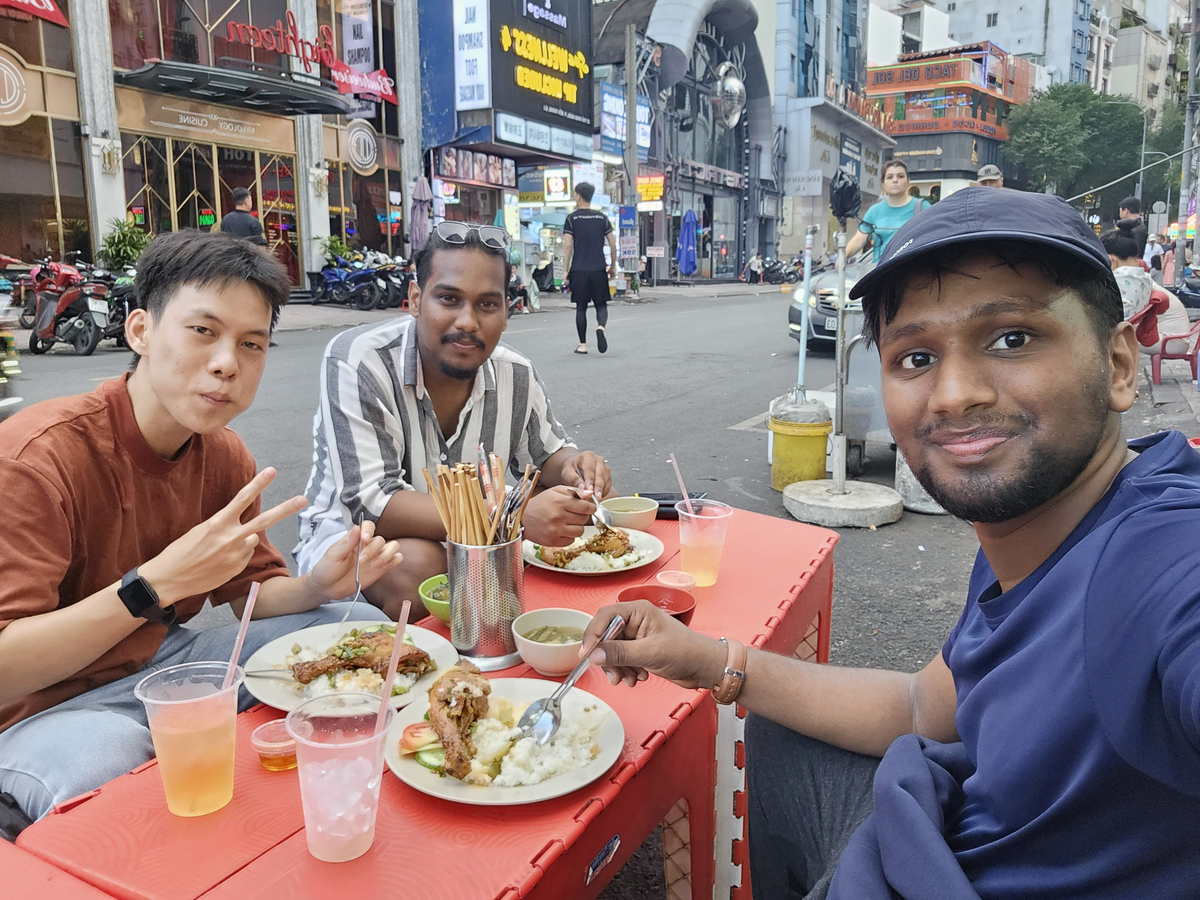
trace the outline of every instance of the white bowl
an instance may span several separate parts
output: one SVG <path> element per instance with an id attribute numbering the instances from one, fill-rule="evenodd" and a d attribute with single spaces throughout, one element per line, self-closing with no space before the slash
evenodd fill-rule
<path id="1" fill-rule="evenodd" d="M 641 531 L 647 531 L 654 522 L 657 516 L 659 505 L 657 501 L 648 498 L 632 497 L 617 497 L 602 501 L 602 505 L 612 514 L 614 527 Z"/>
<path id="2" fill-rule="evenodd" d="M 580 610 L 565 608 L 544 608 L 525 613 L 513 620 L 512 629 L 517 647 L 523 660 L 541 674 L 549 676 L 562 676 L 571 672 L 580 660 L 579 653 L 582 641 L 563 644 L 547 644 L 526 639 L 523 634 L 544 625 L 569 626 L 586 629 L 593 616 Z"/>

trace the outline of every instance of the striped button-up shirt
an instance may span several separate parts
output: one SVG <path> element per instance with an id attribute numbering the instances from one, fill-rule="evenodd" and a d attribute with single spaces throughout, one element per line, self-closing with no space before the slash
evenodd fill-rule
<path id="1" fill-rule="evenodd" d="M 509 461 L 510 472 L 519 477 L 527 463 L 541 467 L 552 454 L 565 446 L 574 446 L 552 412 L 544 387 L 531 362 L 510 348 L 500 344 L 478 372 L 453 434 L 445 438 L 425 385 L 418 352 L 415 319 L 399 318 L 382 323 L 362 326 L 339 335 L 326 348 L 322 364 L 319 407 L 314 418 L 314 462 L 306 493 L 308 505 L 300 515 L 299 542 L 293 553 L 302 572 L 310 571 L 330 544 L 347 531 L 351 522 L 378 520 L 392 495 L 401 490 L 427 491 L 420 469 L 476 461 L 479 444 Z"/>

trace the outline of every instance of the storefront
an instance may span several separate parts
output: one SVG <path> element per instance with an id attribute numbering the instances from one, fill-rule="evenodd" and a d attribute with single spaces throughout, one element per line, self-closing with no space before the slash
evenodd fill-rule
<path id="1" fill-rule="evenodd" d="M 71 36 L 67 24 L 57 24 L 10 7 L 0 7 L 0 252 L 31 262 L 48 255 L 59 258 L 65 253 L 76 249 L 90 259 L 91 241 Z M 65 2 L 60 5 L 64 23 L 68 23 L 69 10 Z"/>

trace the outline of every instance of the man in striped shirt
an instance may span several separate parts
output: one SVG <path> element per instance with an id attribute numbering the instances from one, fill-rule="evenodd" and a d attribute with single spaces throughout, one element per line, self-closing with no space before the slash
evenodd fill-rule
<path id="1" fill-rule="evenodd" d="M 591 494 L 607 495 L 612 481 L 606 462 L 592 452 L 578 450 L 554 416 L 543 385 L 530 361 L 498 341 L 507 326 L 508 233 L 502 228 L 445 221 L 436 226 L 417 266 L 417 279 L 408 290 L 412 317 L 357 327 L 338 336 L 327 346 L 322 365 L 319 407 L 314 420 L 314 464 L 306 492 L 309 505 L 300 515 L 300 540 L 293 553 L 301 573 L 310 570 L 328 547 L 364 518 L 375 523 L 376 533 L 398 541 L 405 561 L 363 594 L 394 619 L 404 599 L 422 609 L 417 589 L 422 580 L 446 570 L 445 531 L 420 469 L 476 461 L 479 443 L 509 462 L 509 473 L 518 477 L 528 463 L 541 469 L 541 491 L 530 502 L 523 519 L 527 539 L 551 546 L 564 546 L 581 534 L 596 506 Z"/>

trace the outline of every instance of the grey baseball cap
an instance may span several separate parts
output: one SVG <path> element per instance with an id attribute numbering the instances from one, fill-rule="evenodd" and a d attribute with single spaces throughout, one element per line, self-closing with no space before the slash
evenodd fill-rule
<path id="1" fill-rule="evenodd" d="M 993 164 L 989 164 L 980 168 L 977 173 L 977 180 L 981 182 L 991 180 L 995 180 L 1003 178 L 1003 172 L 999 167 Z"/>

